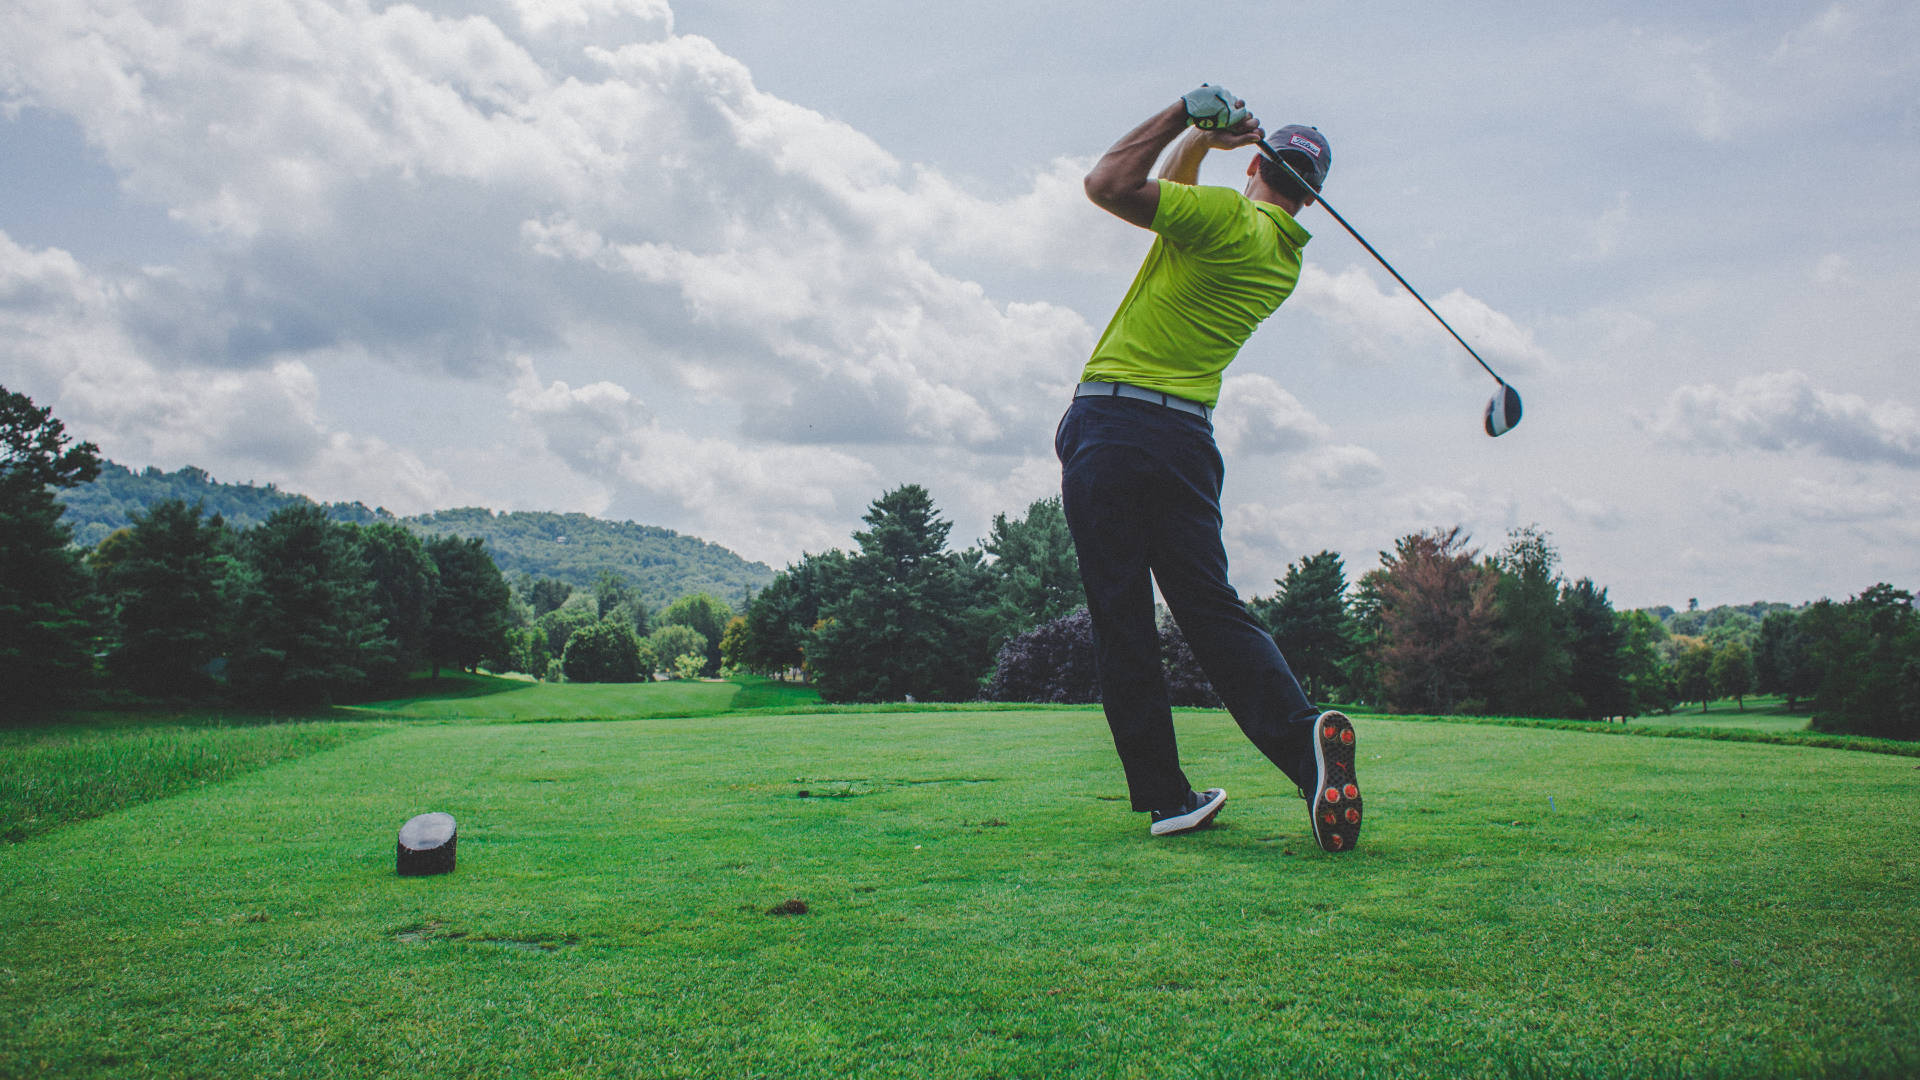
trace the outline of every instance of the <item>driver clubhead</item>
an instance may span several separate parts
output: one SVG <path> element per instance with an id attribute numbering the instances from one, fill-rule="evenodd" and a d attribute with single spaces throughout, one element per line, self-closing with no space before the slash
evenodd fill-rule
<path id="1" fill-rule="evenodd" d="M 1519 423 L 1522 415 L 1522 402 L 1516 390 L 1503 383 L 1488 402 L 1485 412 L 1484 425 L 1488 436 L 1497 437 L 1509 431 Z"/>

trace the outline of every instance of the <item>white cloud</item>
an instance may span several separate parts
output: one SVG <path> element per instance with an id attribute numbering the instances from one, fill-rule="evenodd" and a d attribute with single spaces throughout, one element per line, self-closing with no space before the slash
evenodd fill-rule
<path id="1" fill-rule="evenodd" d="M 1271 454 L 1304 450 L 1325 442 L 1331 435 L 1331 428 L 1315 416 L 1289 392 L 1270 377 L 1257 374 L 1229 375 L 1223 382 L 1221 397 L 1222 407 L 1215 417 L 1216 438 L 1225 453 Z"/>
<path id="2" fill-rule="evenodd" d="M 58 401 L 58 414 L 76 439 L 96 441 L 110 458 L 133 462 L 195 463 L 228 477 L 273 481 L 323 500 L 361 500 L 407 514 L 443 506 L 460 494 L 442 472 L 380 438 L 335 430 L 319 413 L 317 375 L 304 359 L 284 358 L 266 368 L 241 371 L 184 366 L 162 370 L 143 358 L 136 339 L 123 328 L 129 297 L 140 294 L 141 279 L 109 280 L 93 276 L 61 249 L 28 250 L 0 232 L 0 358 L 10 387 L 46 403 Z"/>
<path id="3" fill-rule="evenodd" d="M 1456 344 L 1443 326 L 1389 276 L 1384 286 L 1359 265 L 1332 274 L 1311 262 L 1305 265 L 1290 306 L 1304 309 L 1331 324 L 1338 341 L 1367 363 L 1402 364 L 1409 353 L 1426 357 L 1444 346 L 1456 371 L 1479 370 L 1472 357 Z M 1535 340 L 1533 332 L 1476 297 L 1457 288 L 1432 300 L 1433 307 L 1487 362 L 1504 375 L 1523 376 L 1549 370 L 1555 366 L 1548 352 Z"/>
<path id="4" fill-rule="evenodd" d="M 1712 385 L 1693 385 L 1677 388 L 1655 415 L 1642 421 L 1650 431 L 1684 445 L 1716 450 L 1756 449 L 1770 451 L 1809 449 L 1831 457 L 1854 462 L 1881 462 L 1909 468 L 1920 467 L 1920 412 L 1898 401 L 1870 402 L 1862 396 L 1822 390 L 1805 373 L 1789 370 L 1740 379 L 1731 390 Z"/>
<path id="5" fill-rule="evenodd" d="M 701 535 L 720 538 L 748 557 L 779 561 L 802 549 L 818 551 L 844 541 L 844 534 L 826 525 L 877 493 L 878 475 L 868 462 L 822 447 L 747 446 L 723 438 L 694 435 L 664 427 L 626 388 L 605 381 L 575 388 L 560 380 L 542 383 L 531 361 L 519 361 L 519 380 L 510 397 L 516 421 L 537 431 L 547 447 L 570 469 L 616 490 L 661 497 L 696 520 Z"/>
<path id="6" fill-rule="evenodd" d="M 528 31 L 538 34 L 558 27 L 569 28 L 584 28 L 596 21 L 613 17 L 629 16 L 670 31 L 672 25 L 672 13 L 666 0 L 511 0 L 511 4 L 521 23 Z"/>

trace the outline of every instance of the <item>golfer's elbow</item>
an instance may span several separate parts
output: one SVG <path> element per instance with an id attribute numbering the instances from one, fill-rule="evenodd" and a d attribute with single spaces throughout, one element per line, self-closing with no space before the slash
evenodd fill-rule
<path id="1" fill-rule="evenodd" d="M 1152 222 L 1157 204 L 1159 191 L 1157 183 L 1129 176 L 1114 176 L 1097 168 L 1084 179 L 1083 187 L 1089 200 L 1102 209 L 1133 224 L 1148 228 Z"/>
<path id="2" fill-rule="evenodd" d="M 1104 209 L 1110 210 L 1119 197 L 1119 186 L 1112 175 L 1104 172 L 1097 166 L 1084 177 L 1083 188 L 1090 201 Z"/>
<path id="3" fill-rule="evenodd" d="M 1097 165 L 1085 178 L 1083 186 L 1088 198 L 1096 205 L 1112 213 L 1121 214 L 1124 209 L 1141 201 L 1144 189 L 1151 186 L 1153 182 L 1117 169 L 1105 169 Z"/>

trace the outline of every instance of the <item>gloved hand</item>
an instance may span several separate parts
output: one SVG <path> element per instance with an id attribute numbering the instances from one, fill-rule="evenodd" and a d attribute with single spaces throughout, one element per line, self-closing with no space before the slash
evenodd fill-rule
<path id="1" fill-rule="evenodd" d="M 1184 95 L 1182 100 L 1192 124 L 1204 130 L 1220 130 L 1230 128 L 1247 118 L 1249 112 L 1230 91 L 1211 84 L 1202 84 L 1200 87 Z"/>

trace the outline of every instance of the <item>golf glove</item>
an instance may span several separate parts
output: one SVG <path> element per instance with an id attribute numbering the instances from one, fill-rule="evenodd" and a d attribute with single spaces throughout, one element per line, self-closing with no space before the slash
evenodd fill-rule
<path id="1" fill-rule="evenodd" d="M 1191 123 L 1204 130 L 1217 130 L 1230 128 L 1247 118 L 1249 111 L 1243 107 L 1235 107 L 1235 96 L 1224 88 L 1203 83 L 1200 87 L 1184 95 L 1183 102 Z"/>

